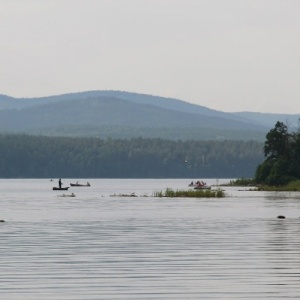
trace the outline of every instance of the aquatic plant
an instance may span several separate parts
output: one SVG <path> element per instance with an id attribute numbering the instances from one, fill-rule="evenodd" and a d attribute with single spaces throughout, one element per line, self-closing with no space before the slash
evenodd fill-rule
<path id="1" fill-rule="evenodd" d="M 261 191 L 300 191 L 300 180 L 296 180 L 291 182 L 286 185 L 278 186 L 273 186 L 263 185 L 257 186 L 256 190 Z"/>
<path id="2" fill-rule="evenodd" d="M 160 191 L 154 192 L 154 197 L 167 197 L 172 198 L 176 197 L 199 198 L 216 198 L 225 197 L 225 193 L 221 189 L 213 190 L 209 189 L 197 190 L 188 189 L 190 190 L 177 190 L 175 191 L 170 188 L 168 188 L 164 191 Z"/>
<path id="3" fill-rule="evenodd" d="M 254 186 L 256 184 L 254 179 L 248 178 L 238 178 L 240 179 L 230 180 L 231 181 L 227 184 L 223 184 L 223 186 Z"/>

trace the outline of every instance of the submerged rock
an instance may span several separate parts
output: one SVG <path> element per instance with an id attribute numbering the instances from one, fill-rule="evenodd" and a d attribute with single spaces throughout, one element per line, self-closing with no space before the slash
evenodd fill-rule
<path id="1" fill-rule="evenodd" d="M 286 217 L 282 215 L 280 215 L 276 218 L 283 219 L 287 218 Z"/>

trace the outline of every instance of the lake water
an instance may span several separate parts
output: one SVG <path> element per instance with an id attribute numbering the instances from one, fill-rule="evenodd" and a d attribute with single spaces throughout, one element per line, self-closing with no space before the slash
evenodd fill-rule
<path id="1" fill-rule="evenodd" d="M 6 221 L 0 224 L 0 298 L 6 300 L 79 299 L 83 300 L 102 299 L 300 299 L 300 193 L 258 192 L 248 191 L 244 188 L 225 187 L 227 198 L 211 199 L 155 198 L 151 195 L 156 191 L 163 191 L 168 187 L 174 189 L 187 189 L 188 179 L 141 180 L 129 179 L 124 180 L 90 179 L 91 187 L 73 187 L 66 191 L 53 191 L 51 187 L 57 185 L 57 179 L 52 183 L 49 179 L 11 180 L 1 179 L 0 184 L 0 218 Z M 135 193 L 136 197 L 110 196 Z M 77 180 L 62 179 L 65 186 Z M 59 197 L 73 192 L 77 197 Z M 205 180 L 209 184 L 216 184 L 217 180 Z M 287 219 L 278 219 L 277 215 L 284 215 Z"/>

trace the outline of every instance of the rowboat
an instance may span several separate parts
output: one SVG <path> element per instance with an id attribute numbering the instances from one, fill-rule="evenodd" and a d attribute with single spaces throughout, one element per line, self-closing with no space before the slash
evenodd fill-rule
<path id="1" fill-rule="evenodd" d="M 198 187 L 194 187 L 194 189 L 199 190 L 207 190 L 212 188 L 209 186 L 196 186 Z"/>
<path id="2" fill-rule="evenodd" d="M 58 187 L 53 187 L 53 190 L 67 190 L 70 188 L 68 187 L 60 187 L 62 188 Z"/>
<path id="3" fill-rule="evenodd" d="M 209 189 L 212 187 L 207 186 L 205 182 L 201 181 L 196 181 L 198 182 L 192 182 L 187 186 L 192 187 L 194 187 L 194 189 Z"/>

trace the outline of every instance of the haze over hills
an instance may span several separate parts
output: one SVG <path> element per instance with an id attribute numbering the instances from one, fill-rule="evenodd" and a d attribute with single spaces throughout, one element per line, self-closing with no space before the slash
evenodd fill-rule
<path id="1" fill-rule="evenodd" d="M 269 129 L 274 127 L 277 120 L 284 122 L 288 121 L 296 126 L 300 115 L 280 115 L 242 112 L 243 113 L 227 113 L 210 109 L 206 107 L 189 103 L 176 99 L 140 94 L 117 91 L 92 91 L 37 98 L 15 98 L 0 94 L 0 131 L 10 133 L 23 133 L 47 135 L 86 136 L 109 137 L 113 138 L 154 137 L 173 139 L 193 139 L 197 140 L 206 139 L 246 139 L 263 140 Z"/>

